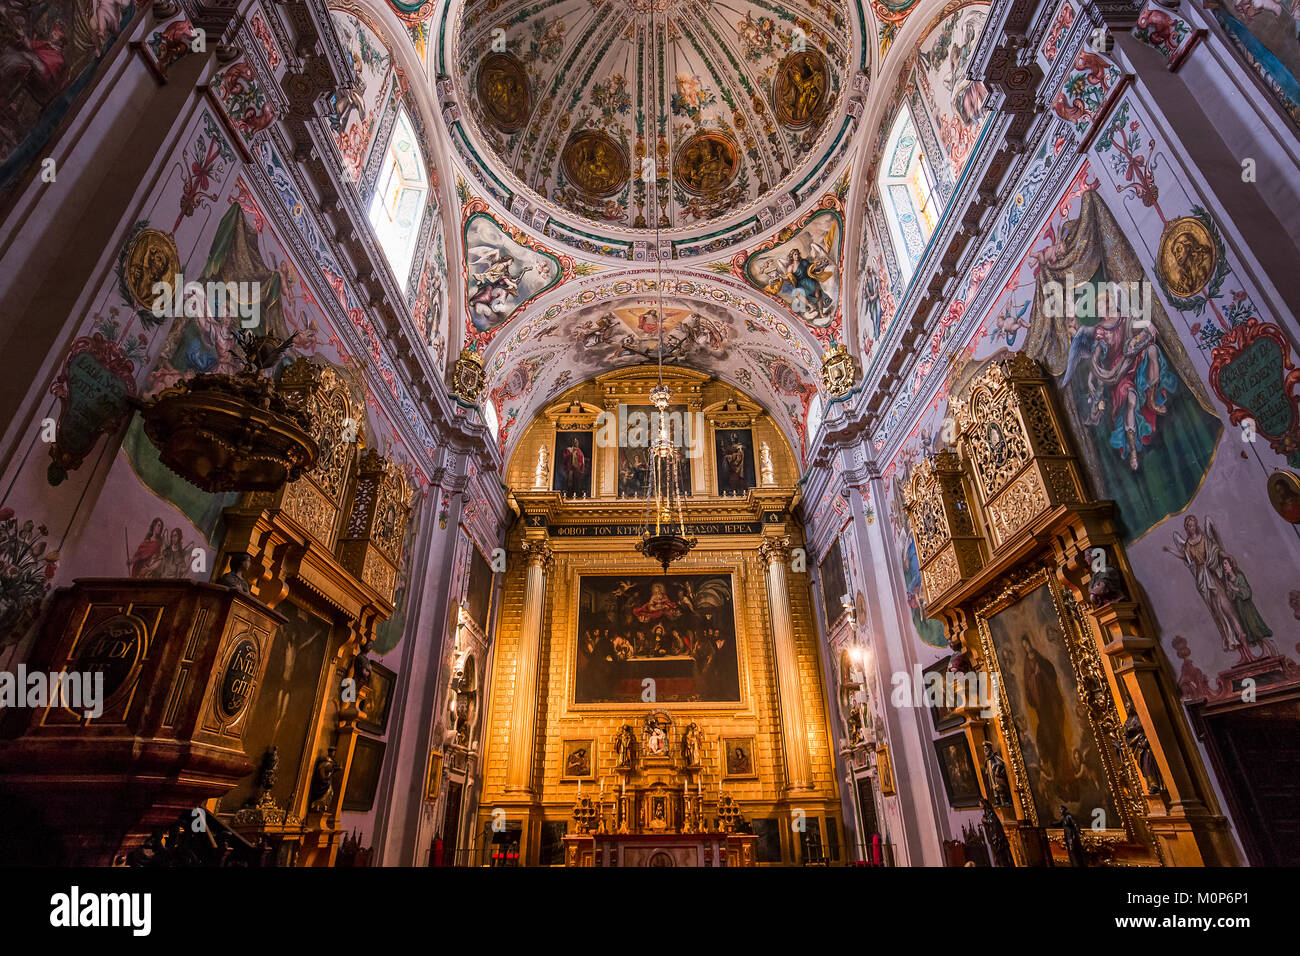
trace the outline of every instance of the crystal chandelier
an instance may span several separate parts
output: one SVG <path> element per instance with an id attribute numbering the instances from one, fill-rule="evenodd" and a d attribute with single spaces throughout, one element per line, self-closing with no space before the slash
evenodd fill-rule
<path id="1" fill-rule="evenodd" d="M 655 225 L 658 310 L 657 386 L 650 392 L 650 399 L 656 410 L 657 425 L 651 444 L 650 479 L 647 489 L 641 536 L 636 546 L 639 552 L 661 564 L 666 574 L 670 564 L 686 555 L 698 543 L 694 537 L 687 537 L 683 511 L 677 447 L 668 425 L 668 408 L 673 394 L 663 381 L 663 332 L 666 321 L 663 300 L 662 250 L 659 240 L 661 206 L 658 169 L 654 169 L 655 174 L 651 182 L 654 203 L 653 212 Z M 656 82 L 656 111 L 661 110 L 658 95 L 659 87 Z M 652 36 L 655 17 L 652 9 Z"/>

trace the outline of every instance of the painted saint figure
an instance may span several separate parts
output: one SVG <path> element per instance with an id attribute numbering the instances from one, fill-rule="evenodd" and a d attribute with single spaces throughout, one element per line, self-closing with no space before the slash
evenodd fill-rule
<path id="1" fill-rule="evenodd" d="M 1211 520 L 1206 517 L 1203 530 L 1196 516 L 1189 514 L 1184 518 L 1185 537 L 1176 532 L 1172 535 L 1176 546 L 1172 549 L 1166 546 L 1162 549 L 1177 556 L 1187 566 L 1221 636 L 1224 651 L 1228 651 L 1239 647 L 1245 637 L 1223 577 L 1223 548 L 1218 532 Z"/>

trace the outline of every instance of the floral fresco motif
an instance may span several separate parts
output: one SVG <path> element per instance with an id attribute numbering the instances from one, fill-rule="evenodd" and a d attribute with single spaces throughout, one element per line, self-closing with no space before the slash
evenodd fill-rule
<path id="1" fill-rule="evenodd" d="M 29 519 L 20 524 L 12 508 L 0 508 L 0 647 L 17 642 L 35 619 L 43 599 L 50 589 L 52 580 L 57 570 L 58 552 L 48 550 L 48 528 L 43 524 L 38 525 Z"/>

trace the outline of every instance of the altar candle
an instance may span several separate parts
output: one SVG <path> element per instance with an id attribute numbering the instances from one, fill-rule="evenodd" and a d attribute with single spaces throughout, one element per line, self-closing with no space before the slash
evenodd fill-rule
<path id="1" fill-rule="evenodd" d="M 604 780 L 603 775 L 600 779 L 600 795 L 603 800 L 603 795 L 605 787 L 604 786 Z"/>
<path id="2" fill-rule="evenodd" d="M 578 781 L 577 793 L 580 798 L 581 796 L 581 792 L 582 782 L 580 778 Z"/>

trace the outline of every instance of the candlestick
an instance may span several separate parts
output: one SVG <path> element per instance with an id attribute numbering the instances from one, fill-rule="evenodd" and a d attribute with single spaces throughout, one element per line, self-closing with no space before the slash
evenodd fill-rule
<path id="1" fill-rule="evenodd" d="M 578 780 L 577 795 L 581 798 L 582 787 L 582 783 L 581 779 Z"/>
<path id="2" fill-rule="evenodd" d="M 603 775 L 600 779 L 600 793 L 603 800 L 603 795 L 605 787 Z"/>

